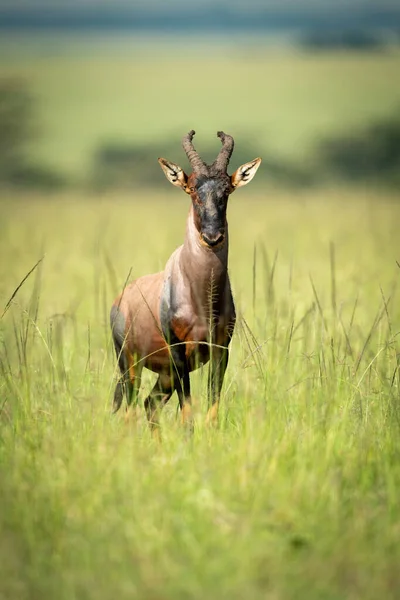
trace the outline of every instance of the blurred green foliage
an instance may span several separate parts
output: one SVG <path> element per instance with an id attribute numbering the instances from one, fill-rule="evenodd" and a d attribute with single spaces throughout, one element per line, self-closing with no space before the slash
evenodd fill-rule
<path id="1" fill-rule="evenodd" d="M 386 118 L 370 124 L 360 130 L 351 132 L 340 137 L 324 140 L 319 144 L 318 151 L 321 167 L 332 178 L 339 178 L 346 181 L 365 182 L 399 186 L 400 182 L 400 114 L 398 110 L 391 118 Z"/>
<path id="2" fill-rule="evenodd" d="M 4 316 L 0 307 L 0 598 L 10 600 L 72 600 L 215 598 L 369 600 L 397 598 L 400 587 L 399 452 L 400 398 L 399 205 L 396 191 L 348 188 L 350 179 L 360 182 L 389 181 L 398 165 L 398 121 L 392 118 L 400 101 L 399 54 L 329 52 L 316 55 L 241 43 L 151 40 L 141 43 L 125 39 L 44 39 L 16 38 L 17 52 L 0 63 L 2 79 L 22 82 L 3 110 L 4 164 L 63 174 L 70 187 L 44 197 L 33 185 L 0 196 L 0 306 L 5 307 L 25 275 L 44 254 L 44 260 L 18 291 Z M 109 413 L 117 369 L 109 327 L 109 307 L 127 279 L 162 270 L 169 255 L 182 241 L 189 198 L 166 184 L 156 159 L 163 155 L 186 168 L 180 137 L 194 126 L 196 147 L 208 162 L 220 148 L 215 132 L 222 128 L 236 137 L 231 169 L 260 153 L 265 159 L 252 186 L 236 192 L 229 203 L 230 252 L 229 267 L 238 318 L 223 394 L 218 430 L 205 428 L 207 367 L 191 375 L 197 422 L 191 441 L 180 428 L 174 396 L 162 414 L 163 444 L 151 440 L 142 407 L 135 428 Z M 153 383 L 153 373 L 144 373 L 140 404 Z M 275 183 L 296 185 L 295 192 L 267 187 L 273 176 Z M 87 186 L 96 184 L 108 193 L 91 195 Z M 300 189 L 317 181 L 319 189 Z"/>
<path id="3" fill-rule="evenodd" d="M 26 38 L 12 60 L 0 62 L 3 94 L 0 125 L 3 131 L 1 146 L 2 179 L 8 184 L 38 187 L 77 186 L 94 189 L 131 188 L 136 185 L 165 185 L 157 163 L 158 156 L 165 156 L 186 168 L 186 160 L 180 146 L 181 136 L 191 128 L 197 129 L 196 146 L 205 159 L 212 161 L 218 149 L 217 130 L 222 129 L 234 135 L 237 145 L 230 164 L 232 169 L 258 155 L 265 159 L 258 175 L 258 183 L 295 188 L 337 181 L 375 181 L 380 184 L 397 185 L 398 143 L 398 108 L 400 101 L 400 54 L 395 51 L 385 53 L 366 51 L 359 53 L 333 52 L 318 54 L 266 47 L 260 40 L 250 43 L 240 40 L 237 47 L 231 42 L 177 40 L 173 42 L 155 38 L 137 40 L 127 37 L 85 39 L 74 35 L 40 39 L 44 49 L 49 44 L 43 57 L 35 51 L 29 59 L 29 48 L 36 44 L 34 36 Z M 17 89 L 6 89 L 10 81 L 17 82 Z M 192 83 L 190 73 L 196 73 Z"/>
<path id="4" fill-rule="evenodd" d="M 17 165 L 25 164 L 26 159 L 26 145 L 33 135 L 33 111 L 32 100 L 26 87 L 22 81 L 12 80 L 4 80 L 0 82 L 0 176 L 3 177 Z"/>
<path id="5" fill-rule="evenodd" d="M 38 133 L 37 116 L 34 101 L 26 83 L 20 80 L 0 80 L 0 185 L 11 187 L 23 187 L 45 189 L 59 188 L 65 186 L 65 178 L 47 167 L 33 162 L 28 150 L 28 144 L 37 142 Z"/>
<path id="6" fill-rule="evenodd" d="M 235 163 L 242 164 L 255 157 L 263 156 L 263 168 L 260 172 L 260 179 L 271 185 L 287 187 L 306 187 L 334 182 L 353 183 L 371 183 L 386 187 L 400 186 L 400 122 L 397 111 L 393 116 L 370 124 L 353 132 L 321 140 L 312 151 L 308 168 L 304 163 L 276 158 L 255 145 L 242 143 L 235 152 Z M 154 159 L 161 144 L 145 145 L 139 146 L 115 143 L 103 145 L 95 154 L 92 183 L 93 189 L 131 188 L 135 185 L 157 187 L 165 184 Z M 176 142 L 162 145 L 166 157 L 176 154 Z M 212 151 L 205 149 L 208 155 L 212 156 Z"/>

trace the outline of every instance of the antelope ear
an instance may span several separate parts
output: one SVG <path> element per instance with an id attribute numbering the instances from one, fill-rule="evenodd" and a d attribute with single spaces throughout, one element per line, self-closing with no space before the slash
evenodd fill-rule
<path id="1" fill-rule="evenodd" d="M 180 166 L 163 158 L 159 158 L 158 161 L 168 181 L 175 186 L 183 188 L 186 192 L 187 180 L 188 178 Z"/>
<path id="2" fill-rule="evenodd" d="M 234 189 L 247 184 L 252 180 L 256 173 L 258 168 L 261 163 L 262 158 L 257 158 L 242 165 L 235 171 L 231 177 L 231 183 Z"/>

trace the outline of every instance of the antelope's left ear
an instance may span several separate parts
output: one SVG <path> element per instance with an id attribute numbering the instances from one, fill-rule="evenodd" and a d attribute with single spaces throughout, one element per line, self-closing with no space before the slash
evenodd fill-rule
<path id="1" fill-rule="evenodd" d="M 257 158 L 242 165 L 235 171 L 231 177 L 231 183 L 234 189 L 247 184 L 252 180 L 256 173 L 258 168 L 261 163 L 262 158 Z"/>
<path id="2" fill-rule="evenodd" d="M 159 158 L 158 161 L 167 179 L 175 186 L 183 188 L 186 191 L 188 177 L 187 176 L 179 165 L 176 164 L 163 158 Z"/>

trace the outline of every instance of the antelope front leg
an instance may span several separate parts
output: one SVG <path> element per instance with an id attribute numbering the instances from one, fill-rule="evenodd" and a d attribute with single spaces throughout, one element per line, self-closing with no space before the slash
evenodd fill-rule
<path id="1" fill-rule="evenodd" d="M 216 424 L 218 417 L 218 413 L 221 390 L 225 373 L 227 367 L 229 356 L 229 352 L 228 348 L 222 348 L 218 347 L 212 349 L 212 354 L 210 362 L 208 378 L 208 401 L 209 407 L 206 418 L 206 425 Z"/>
<path id="2" fill-rule="evenodd" d="M 187 425 L 191 432 L 193 429 L 192 403 L 191 398 L 189 371 L 186 365 L 181 378 L 176 384 L 176 388 L 178 395 L 182 416 L 182 422 L 186 427 Z"/>

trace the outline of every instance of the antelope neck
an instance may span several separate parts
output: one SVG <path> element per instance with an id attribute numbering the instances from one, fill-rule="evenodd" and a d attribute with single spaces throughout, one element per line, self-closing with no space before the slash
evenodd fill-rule
<path id="1" fill-rule="evenodd" d="M 187 221 L 185 238 L 180 257 L 180 262 L 183 275 L 189 282 L 192 288 L 195 286 L 197 294 L 203 298 L 209 294 L 211 279 L 214 292 L 224 289 L 226 281 L 228 262 L 228 227 L 226 223 L 225 238 L 222 246 L 218 248 L 214 249 L 205 246 L 200 240 L 200 233 L 195 226 L 193 205 L 191 206 Z"/>

